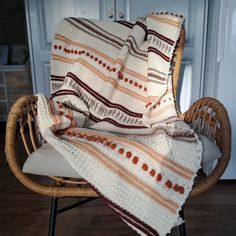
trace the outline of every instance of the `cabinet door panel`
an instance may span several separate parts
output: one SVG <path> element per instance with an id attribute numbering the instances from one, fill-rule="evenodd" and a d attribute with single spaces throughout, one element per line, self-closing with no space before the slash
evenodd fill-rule
<path id="1" fill-rule="evenodd" d="M 191 97 L 193 92 L 192 88 L 192 79 L 193 73 L 192 68 L 193 70 L 192 63 L 193 63 L 192 61 L 187 59 L 183 59 L 180 72 L 179 88 L 177 92 L 177 101 L 179 101 L 178 105 L 179 105 L 180 110 L 186 110 L 191 104 Z"/>
<path id="2" fill-rule="evenodd" d="M 84 0 L 80 1 L 80 4 L 75 3 L 78 1 L 74 0 L 66 0 L 68 1 L 61 0 L 57 0 L 49 1 L 45 0 L 41 2 L 43 3 L 42 15 L 43 14 L 44 14 L 42 18 L 45 20 L 45 24 L 46 36 L 47 36 L 46 41 L 50 43 L 52 41 L 53 37 L 53 33 L 57 24 L 62 18 L 67 17 L 73 16 L 76 17 L 82 17 L 98 19 L 100 18 L 99 5 L 99 1 L 89 0 Z M 57 6 L 59 5 L 60 7 Z"/>

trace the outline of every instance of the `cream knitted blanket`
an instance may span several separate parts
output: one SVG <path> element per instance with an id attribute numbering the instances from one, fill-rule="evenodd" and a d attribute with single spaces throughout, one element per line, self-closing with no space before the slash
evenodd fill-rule
<path id="1" fill-rule="evenodd" d="M 181 31 L 183 18 L 174 15 L 156 14 L 151 14 L 132 23 L 124 21 L 110 22 L 71 18 L 66 18 L 58 25 L 52 47 L 51 74 L 51 101 L 42 95 L 38 95 L 38 115 L 39 127 L 43 137 L 62 154 L 70 164 L 106 201 L 109 206 L 127 223 L 141 235 L 166 235 L 172 227 L 180 222 L 179 212 L 192 188 L 194 178 L 201 162 L 202 146 L 194 132 L 183 122 L 179 120 L 175 106 L 170 69 L 174 50 Z"/>

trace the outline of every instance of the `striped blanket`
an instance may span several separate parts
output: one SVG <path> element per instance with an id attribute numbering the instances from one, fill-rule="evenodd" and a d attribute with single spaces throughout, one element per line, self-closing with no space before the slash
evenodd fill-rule
<path id="1" fill-rule="evenodd" d="M 111 22 L 72 18 L 67 18 L 61 21 L 57 27 L 52 46 L 51 71 L 51 100 L 38 94 L 38 117 L 39 127 L 43 137 L 62 154 L 70 164 L 83 178 L 89 182 L 96 192 L 105 199 L 107 203 L 124 221 L 141 235 L 166 235 L 173 226 L 181 222 L 179 212 L 191 190 L 196 173 L 200 166 L 202 151 L 202 146 L 196 134 L 182 121 L 178 118 L 172 89 L 171 68 L 173 53 L 182 28 L 183 18 L 169 14 L 150 14 L 143 18 L 139 18 L 135 23 L 123 21 Z"/>

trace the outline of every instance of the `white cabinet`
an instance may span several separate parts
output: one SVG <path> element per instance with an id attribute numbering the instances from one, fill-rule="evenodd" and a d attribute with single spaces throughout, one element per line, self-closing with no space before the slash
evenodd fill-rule
<path id="1" fill-rule="evenodd" d="M 205 46 L 208 1 L 206 0 L 126 0 L 53 0 L 49 1 L 45 0 L 25 0 L 26 9 L 28 33 L 30 48 L 34 92 L 40 92 L 49 95 L 50 51 L 50 47 L 56 24 L 64 17 L 70 16 L 96 19 L 111 20 L 124 20 L 133 21 L 139 16 L 143 16 L 150 12 L 156 12 L 167 11 L 181 14 L 186 17 L 185 28 L 186 26 L 187 37 L 181 74 L 183 79 L 181 83 L 183 88 L 180 96 L 181 104 L 181 109 L 185 110 L 193 101 L 202 96 L 203 84 L 203 76 L 205 56 L 204 52 Z"/>

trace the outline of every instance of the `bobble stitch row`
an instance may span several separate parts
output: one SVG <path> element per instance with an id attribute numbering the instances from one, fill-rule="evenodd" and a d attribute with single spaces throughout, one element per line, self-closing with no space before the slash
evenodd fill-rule
<path id="1" fill-rule="evenodd" d="M 171 12 L 170 13 L 168 12 L 159 12 L 161 13 L 158 12 L 154 13 L 156 12 L 152 12 L 152 14 L 161 15 L 170 15 L 178 17 L 183 18 L 183 15 L 181 14 L 175 14 Z"/>
<path id="2" fill-rule="evenodd" d="M 72 131 L 66 131 L 66 133 L 65 134 L 69 136 L 76 136 L 80 138 L 84 138 L 89 141 L 93 141 L 101 143 L 108 147 L 109 147 L 113 150 L 115 150 L 117 146 L 116 144 L 109 141 L 105 138 L 97 137 L 93 135 L 81 134 L 83 133 Z M 132 152 L 128 151 L 126 153 L 124 148 L 120 148 L 117 150 L 120 155 L 126 154 L 125 155 L 126 158 L 132 160 L 132 163 L 136 165 L 139 161 L 139 158 L 136 156 L 133 156 L 133 155 Z M 165 185 L 166 187 L 182 194 L 184 193 L 184 187 L 180 186 L 181 185 L 175 184 L 173 187 L 173 183 L 169 180 L 168 179 L 165 183 Z M 155 177 L 156 181 L 158 182 L 162 181 L 163 177 L 161 173 L 155 173 L 157 172 L 153 169 L 152 168 L 149 172 L 149 173 L 151 177 Z M 143 163 L 141 167 L 142 167 L 142 170 L 146 172 L 149 170 L 149 166 L 145 163 Z M 131 159 L 132 155 L 133 157 L 132 159 Z"/>
<path id="3" fill-rule="evenodd" d="M 108 71 L 112 72 L 116 72 L 116 68 L 114 67 L 111 68 L 111 67 L 97 57 L 96 57 L 88 52 L 83 51 L 85 50 L 81 50 L 69 49 L 65 48 L 63 49 L 65 53 L 71 53 L 77 55 L 83 55 L 83 54 L 96 62 L 100 65 L 107 69 Z M 123 72 L 119 71 L 116 73 L 118 74 L 118 78 L 123 81 L 128 83 L 140 89 L 143 89 L 146 93 L 147 89 L 145 86 L 144 86 L 133 81 L 133 80 L 126 78 L 124 78 L 122 73 Z M 60 45 L 54 45 L 54 49 L 58 49 L 61 50 L 62 48 L 62 46 Z"/>
<path id="4" fill-rule="evenodd" d="M 159 101 L 151 108 L 155 109 L 156 107 L 161 105 L 161 101 Z M 145 106 L 146 108 L 151 105 L 153 104 L 150 102 L 148 102 Z M 167 99 L 170 101 L 172 100 L 170 97 L 166 99 L 163 100 L 164 104 L 165 103 Z"/>
<path id="5" fill-rule="evenodd" d="M 63 48 L 63 50 L 64 52 L 69 54 L 71 53 L 77 55 L 77 54 L 80 55 L 86 54 L 84 55 L 86 56 L 93 60 L 105 68 L 105 66 L 107 70 L 111 72 L 116 72 L 116 68 L 112 68 L 108 65 L 105 64 L 107 63 L 101 62 L 103 61 L 98 59 L 100 58 L 96 57 L 88 52 L 85 52 L 85 50 L 79 50 Z M 62 46 L 60 45 L 56 45 L 55 43 L 54 48 L 55 50 L 60 49 L 58 50 L 62 50 Z"/>
<path id="6" fill-rule="evenodd" d="M 123 73 L 120 71 L 117 72 L 118 78 L 119 80 L 123 80 L 123 81 L 132 85 L 140 89 L 142 89 L 146 92 L 147 91 L 147 87 L 146 87 L 141 84 L 137 84 L 139 83 L 132 81 L 134 80 L 129 79 L 126 77 L 124 77 Z"/>

